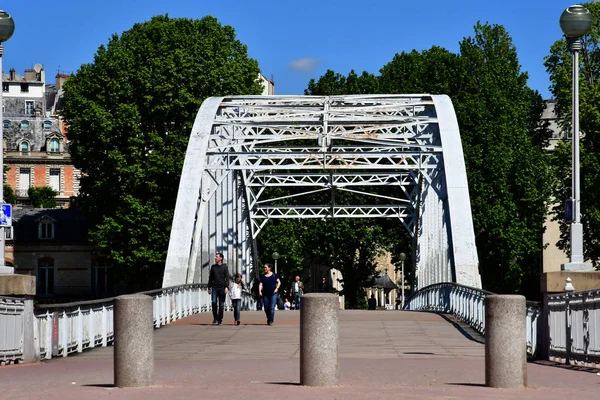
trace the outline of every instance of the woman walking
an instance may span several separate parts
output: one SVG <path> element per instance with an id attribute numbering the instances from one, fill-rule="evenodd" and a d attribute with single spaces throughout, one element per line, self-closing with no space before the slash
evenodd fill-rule
<path id="1" fill-rule="evenodd" d="M 265 274 L 260 278 L 259 291 L 259 296 L 262 296 L 264 308 L 267 319 L 267 324 L 272 326 L 274 321 L 275 307 L 277 303 L 278 291 L 281 284 L 278 276 L 272 272 L 272 266 L 267 263 L 264 267 Z"/>
<path id="2" fill-rule="evenodd" d="M 234 325 L 240 325 L 240 316 L 241 304 L 242 290 L 244 289 L 244 285 L 242 280 L 242 276 L 239 272 L 235 273 L 234 282 L 231 289 L 231 298 L 234 311 L 234 321 L 235 319 Z"/>

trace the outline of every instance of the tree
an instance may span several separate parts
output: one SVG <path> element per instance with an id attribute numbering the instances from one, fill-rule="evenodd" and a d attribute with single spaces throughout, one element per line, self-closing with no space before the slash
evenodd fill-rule
<path id="1" fill-rule="evenodd" d="M 541 96 L 527 87 L 527 74 L 521 71 L 516 50 L 509 35 L 502 26 L 477 23 L 475 27 L 475 37 L 463 39 L 460 45 L 460 54 L 463 64 L 465 80 L 460 91 L 454 97 L 466 161 L 477 245 L 483 284 L 489 290 L 501 292 L 519 292 L 532 295 L 539 292 L 539 274 L 541 269 L 542 237 L 552 178 L 548 157 L 544 153 L 544 145 L 550 133 L 545 127 L 536 124 L 541 114 Z"/>
<path id="2" fill-rule="evenodd" d="M 600 26 L 594 22 L 589 33 L 581 38 L 582 46 L 579 57 L 580 65 L 579 85 L 580 125 L 581 138 L 580 145 L 581 221 L 583 228 L 584 258 L 592 261 L 597 269 L 600 265 L 600 193 L 596 187 L 600 178 L 600 111 L 598 107 L 600 103 Z M 572 70 L 572 56 L 567 41 L 563 38 L 556 41 L 550 48 L 550 53 L 545 60 L 545 65 L 550 76 L 551 85 L 550 90 L 556 100 L 556 110 L 561 128 L 566 132 L 571 132 Z M 553 163 L 557 179 L 553 194 L 554 200 L 553 219 L 560 222 L 561 238 L 558 247 L 566 251 L 569 247 L 569 225 L 564 222 L 564 201 L 572 197 L 571 192 L 572 167 L 571 160 L 571 141 L 565 141 L 558 144 L 553 154 Z M 582 4 L 591 12 L 593 21 L 598 21 L 600 17 L 600 4 L 595 2 Z"/>
<path id="3" fill-rule="evenodd" d="M 136 24 L 128 31 L 112 36 L 107 45 L 100 45 L 92 63 L 84 64 L 65 84 L 63 115 L 69 127 L 70 152 L 74 163 L 83 173 L 80 192 L 82 208 L 90 222 L 90 239 L 106 252 L 122 278 L 146 287 L 156 286 L 161 280 L 180 175 L 190 131 L 199 107 L 205 98 L 212 96 L 261 94 L 262 86 L 257 80 L 259 69 L 257 61 L 248 57 L 247 47 L 238 40 L 232 27 L 221 25 L 213 16 L 196 20 L 158 16 L 146 22 Z"/>
<path id="4" fill-rule="evenodd" d="M 527 87 L 527 74 L 521 71 L 515 47 L 503 26 L 477 23 L 473 37 L 465 38 L 460 44 L 460 54 L 455 54 L 435 46 L 426 51 L 396 54 L 391 62 L 383 66 L 372 87 L 384 93 L 417 93 L 448 94 L 453 101 L 460 127 L 469 184 L 476 239 L 484 288 L 500 292 L 538 293 L 543 227 L 552 179 L 548 158 L 543 151 L 550 134 L 547 126 L 539 123 L 544 104 L 539 94 Z M 307 94 L 344 94 L 348 77 L 329 71 L 317 81 L 311 80 Z M 387 240 L 395 255 L 408 249 Z"/>
<path id="5" fill-rule="evenodd" d="M 28 196 L 32 203 L 33 207 L 38 208 L 55 208 L 57 204 L 56 197 L 57 193 L 53 188 L 46 186 L 41 187 L 30 187 L 28 190 Z"/>

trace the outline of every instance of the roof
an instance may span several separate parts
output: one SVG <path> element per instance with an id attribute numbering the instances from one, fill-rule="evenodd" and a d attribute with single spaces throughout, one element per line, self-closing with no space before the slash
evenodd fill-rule
<path id="1" fill-rule="evenodd" d="M 374 278 L 374 282 L 373 287 L 381 288 L 386 289 L 396 289 L 397 285 L 390 279 L 387 273 L 382 273 L 384 274 L 380 274 Z"/>
<path id="2" fill-rule="evenodd" d="M 87 225 L 84 216 L 77 208 L 57 209 L 18 208 L 14 207 L 13 213 L 14 241 L 39 241 L 38 232 L 38 224 L 41 219 L 46 218 L 54 223 L 54 241 L 65 242 L 88 242 Z"/>

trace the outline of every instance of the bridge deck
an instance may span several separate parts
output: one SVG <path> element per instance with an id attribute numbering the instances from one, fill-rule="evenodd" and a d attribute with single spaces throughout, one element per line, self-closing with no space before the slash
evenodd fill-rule
<path id="1" fill-rule="evenodd" d="M 441 398 L 514 399 L 526 398 L 561 399 L 576 395 L 578 399 L 597 398 L 600 377 L 594 373 L 529 363 L 528 368 L 529 388 L 521 390 L 492 389 L 484 387 L 484 346 L 479 338 L 469 339 L 455 324 L 436 314 L 392 311 L 342 311 L 340 315 L 340 385 L 332 388 L 311 388 L 299 386 L 299 313 L 295 311 L 277 311 L 274 326 L 266 326 L 263 312 L 246 312 L 242 314 L 243 326 L 233 326 L 231 313 L 227 313 L 224 326 L 211 326 L 212 316 L 208 313 L 192 316 L 155 331 L 155 386 L 150 388 L 126 389 L 113 388 L 112 347 L 92 350 L 72 357 L 57 359 L 38 364 L 0 367 L 0 399 L 31 399 L 35 398 L 58 399 L 186 399 L 190 398 L 263 399 L 364 399 L 408 398 L 419 399 Z"/>

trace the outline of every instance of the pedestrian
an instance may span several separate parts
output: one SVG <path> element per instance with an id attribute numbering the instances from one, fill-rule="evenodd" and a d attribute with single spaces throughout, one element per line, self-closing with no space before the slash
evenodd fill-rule
<path id="1" fill-rule="evenodd" d="M 284 306 L 284 310 L 290 310 L 291 308 L 291 303 L 290 303 L 288 298 L 285 298 Z"/>
<path id="2" fill-rule="evenodd" d="M 320 285 L 320 292 L 325 293 L 331 293 L 331 288 L 329 284 L 327 282 L 326 277 L 322 277 L 322 281 Z"/>
<path id="3" fill-rule="evenodd" d="M 377 301 L 375 298 L 374 294 L 371 294 L 371 296 L 368 300 L 368 309 L 371 310 L 376 310 L 377 302 Z"/>
<path id="4" fill-rule="evenodd" d="M 295 309 L 300 309 L 301 300 L 300 298 L 303 294 L 304 286 L 299 276 L 295 276 L 295 281 L 292 285 L 290 292 L 293 301 L 295 305 Z"/>
<path id="5" fill-rule="evenodd" d="M 259 295 L 262 296 L 263 301 L 263 305 L 267 319 L 267 325 L 273 325 L 274 321 L 275 308 L 277 303 L 278 291 L 281 283 L 277 274 L 273 273 L 271 264 L 266 263 L 264 266 L 265 274 L 260 278 L 259 291 Z"/>
<path id="6" fill-rule="evenodd" d="M 222 324 L 225 302 L 225 297 L 228 292 L 229 283 L 231 279 L 227 265 L 223 263 L 223 254 L 219 252 L 215 254 L 215 263 L 211 266 L 209 275 L 208 288 L 209 294 L 211 294 L 211 298 L 213 317 L 213 324 L 223 325 Z"/>
<path id="7" fill-rule="evenodd" d="M 242 291 L 244 288 L 244 284 L 242 280 L 242 276 L 239 272 L 235 274 L 234 282 L 231 289 L 230 294 L 232 302 L 234 314 L 234 325 L 240 325 L 240 317 L 241 305 Z"/>

